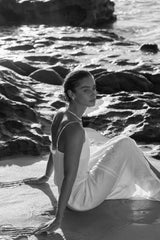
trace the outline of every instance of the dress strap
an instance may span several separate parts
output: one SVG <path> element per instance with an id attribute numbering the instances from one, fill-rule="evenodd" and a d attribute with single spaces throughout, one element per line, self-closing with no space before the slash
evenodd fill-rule
<path id="1" fill-rule="evenodd" d="M 56 149 L 58 149 L 58 147 L 59 139 L 62 133 L 67 126 L 73 123 L 79 123 L 76 121 L 73 121 L 66 123 L 61 129 L 59 133 L 57 138 Z"/>

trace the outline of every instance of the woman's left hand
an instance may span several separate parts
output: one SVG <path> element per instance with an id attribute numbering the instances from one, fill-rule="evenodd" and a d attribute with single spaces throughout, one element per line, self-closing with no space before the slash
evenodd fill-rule
<path id="1" fill-rule="evenodd" d="M 49 221 L 48 222 L 43 224 L 34 231 L 33 234 L 38 235 L 44 232 L 48 232 L 46 233 L 49 234 L 57 230 L 60 226 L 60 220 L 59 222 L 56 218 L 54 219 L 53 219 Z"/>

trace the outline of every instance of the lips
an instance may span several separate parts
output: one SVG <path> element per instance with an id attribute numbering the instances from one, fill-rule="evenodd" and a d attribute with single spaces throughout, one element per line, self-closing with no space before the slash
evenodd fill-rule
<path id="1" fill-rule="evenodd" d="M 90 102 L 95 102 L 96 100 L 97 99 L 94 99 L 90 100 Z"/>

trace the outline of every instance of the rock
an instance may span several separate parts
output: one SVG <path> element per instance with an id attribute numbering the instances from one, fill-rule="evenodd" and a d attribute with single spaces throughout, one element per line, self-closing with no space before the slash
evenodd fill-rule
<path id="1" fill-rule="evenodd" d="M 144 75 L 146 76 L 153 85 L 152 91 L 157 94 L 160 94 L 160 73 L 148 74 L 150 73 L 145 73 Z"/>
<path id="2" fill-rule="evenodd" d="M 117 79 L 116 78 L 114 74 L 112 73 L 105 73 L 107 74 L 103 74 L 96 78 L 96 87 L 98 92 L 104 94 L 112 93 L 120 91 L 119 80 Z"/>
<path id="3" fill-rule="evenodd" d="M 100 68 L 96 68 L 90 71 L 92 73 L 90 74 L 94 74 L 92 75 L 96 78 L 95 79 L 99 77 L 97 76 L 102 76 L 100 75 L 108 73 L 106 69 L 104 68 L 98 67 Z"/>
<path id="4" fill-rule="evenodd" d="M 20 75 L 11 70 L 4 67 L 0 67 L 0 153 L 0 157 L 16 154 L 28 154 L 37 155 L 49 150 L 50 140 L 50 132 L 51 122 L 55 114 L 60 107 L 64 107 L 66 103 L 63 95 L 61 91 L 63 78 L 53 69 L 40 69 L 29 75 L 34 74 L 38 72 L 39 81 L 27 76 Z M 160 116 L 159 112 L 160 106 L 160 95 L 151 92 L 159 82 L 159 73 L 155 74 L 146 73 L 142 74 L 127 71 L 119 72 L 107 72 L 106 69 L 99 68 L 92 71 L 96 79 L 97 87 L 100 93 L 107 93 L 107 97 L 99 93 L 97 100 L 100 103 L 92 110 L 90 114 L 84 116 L 83 121 L 85 127 L 90 127 L 101 131 L 109 138 L 122 134 L 128 135 L 138 142 L 143 142 L 154 145 L 159 143 L 160 136 L 159 123 Z M 52 85 L 43 84 L 44 80 L 46 84 L 46 75 Z M 160 155 L 157 149 L 156 155 L 151 155 L 158 158 Z M 30 68 L 30 66 L 24 64 L 24 70 Z M 60 85 L 54 86 L 56 78 Z M 61 67 L 59 72 L 65 70 Z M 23 62 L 19 64 L 23 66 Z"/>
<path id="5" fill-rule="evenodd" d="M 52 69 L 41 69 L 37 70 L 29 75 L 29 76 L 38 81 L 41 82 L 53 85 L 62 85 L 63 83 L 63 79 L 57 72 Z"/>
<path id="6" fill-rule="evenodd" d="M 43 125 L 41 122 L 41 116 L 37 112 L 35 108 L 41 98 L 40 94 L 34 90 L 31 86 L 34 82 L 34 80 L 24 76 L 19 75 L 12 71 L 5 68 L 0 68 L 0 139 L 1 143 L 0 148 L 0 157 L 8 156 L 15 154 L 28 154 L 35 155 L 39 154 L 43 151 L 48 151 L 50 143 L 49 137 L 42 131 Z"/>
<path id="7" fill-rule="evenodd" d="M 17 74 L 11 71 L 4 68 L 3 71 L 1 68 L 0 75 L 0 93 L 4 95 L 6 97 L 11 100 L 29 105 L 30 107 L 34 107 L 36 103 L 39 99 L 40 97 L 28 84 L 32 83 L 30 82 L 32 81 L 28 78 L 21 78 L 20 75 Z M 26 84 L 25 82 L 26 80 Z"/>
<path id="8" fill-rule="evenodd" d="M 25 71 L 22 69 L 20 69 L 22 68 L 18 66 L 11 60 L 1 60 L 0 62 L 0 66 L 3 66 L 14 71 L 19 74 L 24 75 L 25 75 Z"/>
<path id="9" fill-rule="evenodd" d="M 99 93 L 105 94 L 109 93 L 113 93 L 121 91 L 130 91 L 128 92 L 135 91 L 139 91 L 143 92 L 147 91 L 151 91 L 153 87 L 152 83 L 146 78 L 143 75 L 131 73 L 132 72 L 123 71 L 125 72 L 117 72 L 105 73 L 101 75 L 96 78 L 97 89 Z"/>
<path id="10" fill-rule="evenodd" d="M 106 96 L 101 98 L 100 103 L 96 110 L 90 114 L 86 114 L 83 119 L 83 122 L 86 127 L 90 127 L 103 132 L 109 139 L 120 134 L 124 134 L 130 136 L 138 142 L 143 142 L 148 144 L 159 143 L 160 139 L 160 131 L 159 124 L 160 114 L 159 110 L 160 106 L 160 96 L 153 93 L 138 93 L 117 92 L 119 93 L 109 94 Z"/>
<path id="11" fill-rule="evenodd" d="M 58 60 L 55 56 L 46 55 L 40 54 L 42 55 L 33 55 L 27 56 L 24 58 L 30 61 L 41 62 L 45 62 L 49 64 L 55 64 L 59 61 Z"/>
<path id="12" fill-rule="evenodd" d="M 48 24 L 63 25 L 86 26 L 95 26 L 114 21 L 115 20 L 114 11 L 114 2 L 109 0 L 82 0 L 78 1 L 74 0 L 53 0 L 55 1 L 49 0 L 48 1 L 42 0 L 33 1 L 31 0 L 0 0 L 0 25 L 9 24 Z"/>
<path id="13" fill-rule="evenodd" d="M 13 51 L 11 50 L 16 51 L 28 51 L 34 49 L 34 48 L 32 44 L 17 44 L 14 46 L 8 47 L 7 50 L 10 50 Z"/>
<path id="14" fill-rule="evenodd" d="M 5 156 L 16 154 L 20 154 L 22 153 L 34 155 L 40 153 L 42 150 L 45 151 L 49 148 L 49 139 L 44 134 L 41 129 L 41 125 L 39 124 L 37 115 L 34 110 L 30 108 L 26 105 L 17 103 L 1 96 L 0 99 L 0 107 L 1 111 L 0 116 L 0 139 L 3 139 L 4 143 L 0 148 L 1 150 L 0 157 Z"/>
<path id="15" fill-rule="evenodd" d="M 50 148 L 46 145 L 45 147 L 33 140 L 29 138 L 25 137 L 17 137 L 19 138 L 14 138 L 10 141 L 9 141 L 5 144 L 0 146 L 0 158 L 5 157 L 3 156 L 8 156 L 17 154 L 34 155 L 32 156 L 40 155 L 41 151 L 43 150 L 48 151 L 49 149 Z"/>
<path id="16" fill-rule="evenodd" d="M 61 65 L 55 65 L 51 67 L 48 67 L 52 69 L 55 71 L 64 79 L 69 72 L 70 70 L 65 67 Z"/>
<path id="17" fill-rule="evenodd" d="M 159 49 L 157 44 L 143 44 L 140 48 L 140 50 L 146 52 L 156 53 L 160 50 Z"/>
<path id="18" fill-rule="evenodd" d="M 17 1 L 15 0 L 1 0 L 0 3 L 0 25 L 13 24 L 18 24 L 22 22 L 23 22 L 24 18 L 23 14 L 21 10 L 21 8 Z"/>
<path id="19" fill-rule="evenodd" d="M 14 61 L 14 64 L 24 72 L 26 76 L 30 75 L 31 73 L 39 69 L 38 68 L 34 67 L 27 63 L 20 61 Z"/>
<path id="20" fill-rule="evenodd" d="M 21 103 L 19 103 L 16 101 L 10 100 L 5 97 L 1 95 L 0 101 L 1 111 L 1 115 L 2 113 L 4 117 L 5 116 L 6 119 L 12 119 L 17 118 L 22 120 L 25 119 L 25 122 L 37 122 L 37 116 L 35 111 L 31 108 L 25 104 Z"/>
<path id="21" fill-rule="evenodd" d="M 53 107 L 57 109 L 61 108 L 66 106 L 66 103 L 63 101 L 58 100 L 54 101 L 51 105 Z"/>
<path id="22" fill-rule="evenodd" d="M 6 130 L 14 134 L 20 133 L 19 132 L 24 130 L 24 128 L 25 128 L 23 124 L 20 120 L 16 120 L 12 119 L 11 121 L 11 119 L 8 119 L 4 122 L 4 126 Z"/>

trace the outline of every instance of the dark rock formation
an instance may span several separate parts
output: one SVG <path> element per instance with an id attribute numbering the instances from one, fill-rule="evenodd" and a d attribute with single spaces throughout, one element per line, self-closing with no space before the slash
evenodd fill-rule
<path id="1" fill-rule="evenodd" d="M 114 3 L 109 0 L 83 0 L 79 1 L 73 0 L 47 0 L 49 1 L 41 0 L 43 1 L 37 0 L 33 1 L 29 0 L 0 0 L 0 25 L 13 24 L 30 24 L 28 23 L 34 24 L 39 23 L 48 24 L 63 25 L 86 26 L 95 26 L 98 24 L 111 22 L 111 21 L 115 20 L 114 11 Z"/>
<path id="2" fill-rule="evenodd" d="M 48 136 L 43 132 L 41 123 L 39 118 L 39 114 L 36 112 L 35 107 L 41 99 L 40 95 L 34 91 L 31 85 L 34 81 L 27 77 L 23 78 L 19 75 L 10 70 L 4 69 L 6 68 L 1 68 L 0 71 L 0 142 L 1 140 L 0 149 L 0 158 L 4 156 L 15 154 L 22 154 L 20 153 L 35 155 L 39 154 L 43 151 L 47 151 L 50 142 Z"/>
<path id="3" fill-rule="evenodd" d="M 36 155 L 49 150 L 49 146 L 50 142 L 49 137 L 52 118 L 59 108 L 65 107 L 65 100 L 63 95 L 61 86 L 63 82 L 63 78 L 68 72 L 68 70 L 61 65 L 57 65 L 57 69 L 62 77 L 53 69 L 56 65 L 46 69 L 40 69 L 34 72 L 32 66 L 21 62 L 17 62 L 17 66 L 26 74 L 18 74 L 14 71 L 9 68 L 16 66 L 16 62 L 5 61 L 7 67 L 0 67 L 0 153 L 0 157 L 22 153 L 27 154 Z M 160 82 L 159 74 L 139 73 L 130 71 L 114 72 L 108 72 L 103 68 L 98 68 L 92 71 L 96 79 L 98 94 L 97 98 L 100 103 L 95 112 L 93 111 L 91 116 L 86 114 L 83 120 L 84 126 L 93 128 L 101 131 L 110 138 L 119 134 L 125 134 L 130 136 L 138 142 L 142 142 L 146 144 L 154 146 L 155 152 L 152 147 L 151 155 L 156 158 L 160 159 L 159 143 L 160 139 L 160 132 L 159 123 L 160 115 L 159 111 L 160 105 L 160 94 L 159 90 Z M 32 77 L 26 76 L 30 72 Z"/>
<path id="4" fill-rule="evenodd" d="M 49 84 L 56 85 L 62 85 L 63 81 L 63 79 L 57 72 L 52 69 L 40 69 L 38 70 L 37 70 L 29 75 L 31 77 L 37 80 L 37 81 Z"/>
<path id="5" fill-rule="evenodd" d="M 55 71 L 64 79 L 69 72 L 69 71 L 70 70 L 65 67 L 61 65 L 55 65 L 51 67 L 48 67 L 52 69 Z"/>
<path id="6" fill-rule="evenodd" d="M 153 87 L 152 83 L 145 77 L 144 76 L 140 74 L 136 74 L 131 72 L 123 71 L 124 72 L 119 72 L 103 73 L 99 75 L 96 79 L 97 89 L 100 93 L 106 94 L 109 93 L 113 93 L 121 91 L 125 91 L 129 92 L 134 91 L 138 91 L 143 92 L 152 91 Z"/>
<path id="7" fill-rule="evenodd" d="M 153 53 L 158 53 L 159 49 L 157 44 L 143 44 L 140 48 L 141 51 Z"/>
<path id="8" fill-rule="evenodd" d="M 30 64 L 19 61 L 14 61 L 5 59 L 0 61 L 0 66 L 3 66 L 12 70 L 17 73 L 21 75 L 27 76 L 33 72 L 37 70 L 37 68 L 30 65 Z"/>
<path id="9" fill-rule="evenodd" d="M 1 60 L 0 63 L 0 65 L 10 69 L 19 74 L 24 75 L 25 75 L 25 71 L 24 73 L 23 69 L 19 68 L 20 67 L 16 65 L 13 61 L 9 60 Z"/>
<path id="10" fill-rule="evenodd" d="M 160 151 L 157 151 L 159 146 L 160 138 L 160 133 L 159 122 L 160 114 L 159 110 L 160 106 L 160 96 L 153 93 L 139 93 L 117 92 L 119 93 L 110 94 L 101 98 L 103 104 L 94 112 L 90 115 L 86 115 L 83 120 L 84 126 L 93 128 L 97 130 L 101 131 L 109 138 L 122 134 L 128 135 L 134 139 L 139 143 L 154 144 L 155 148 L 157 147 L 156 151 L 151 153 L 152 156 L 160 160 Z"/>
<path id="11" fill-rule="evenodd" d="M 160 94 L 160 73 L 155 74 L 154 72 L 154 74 L 144 73 L 144 76 L 153 84 L 153 88 L 152 91 L 157 94 Z"/>

